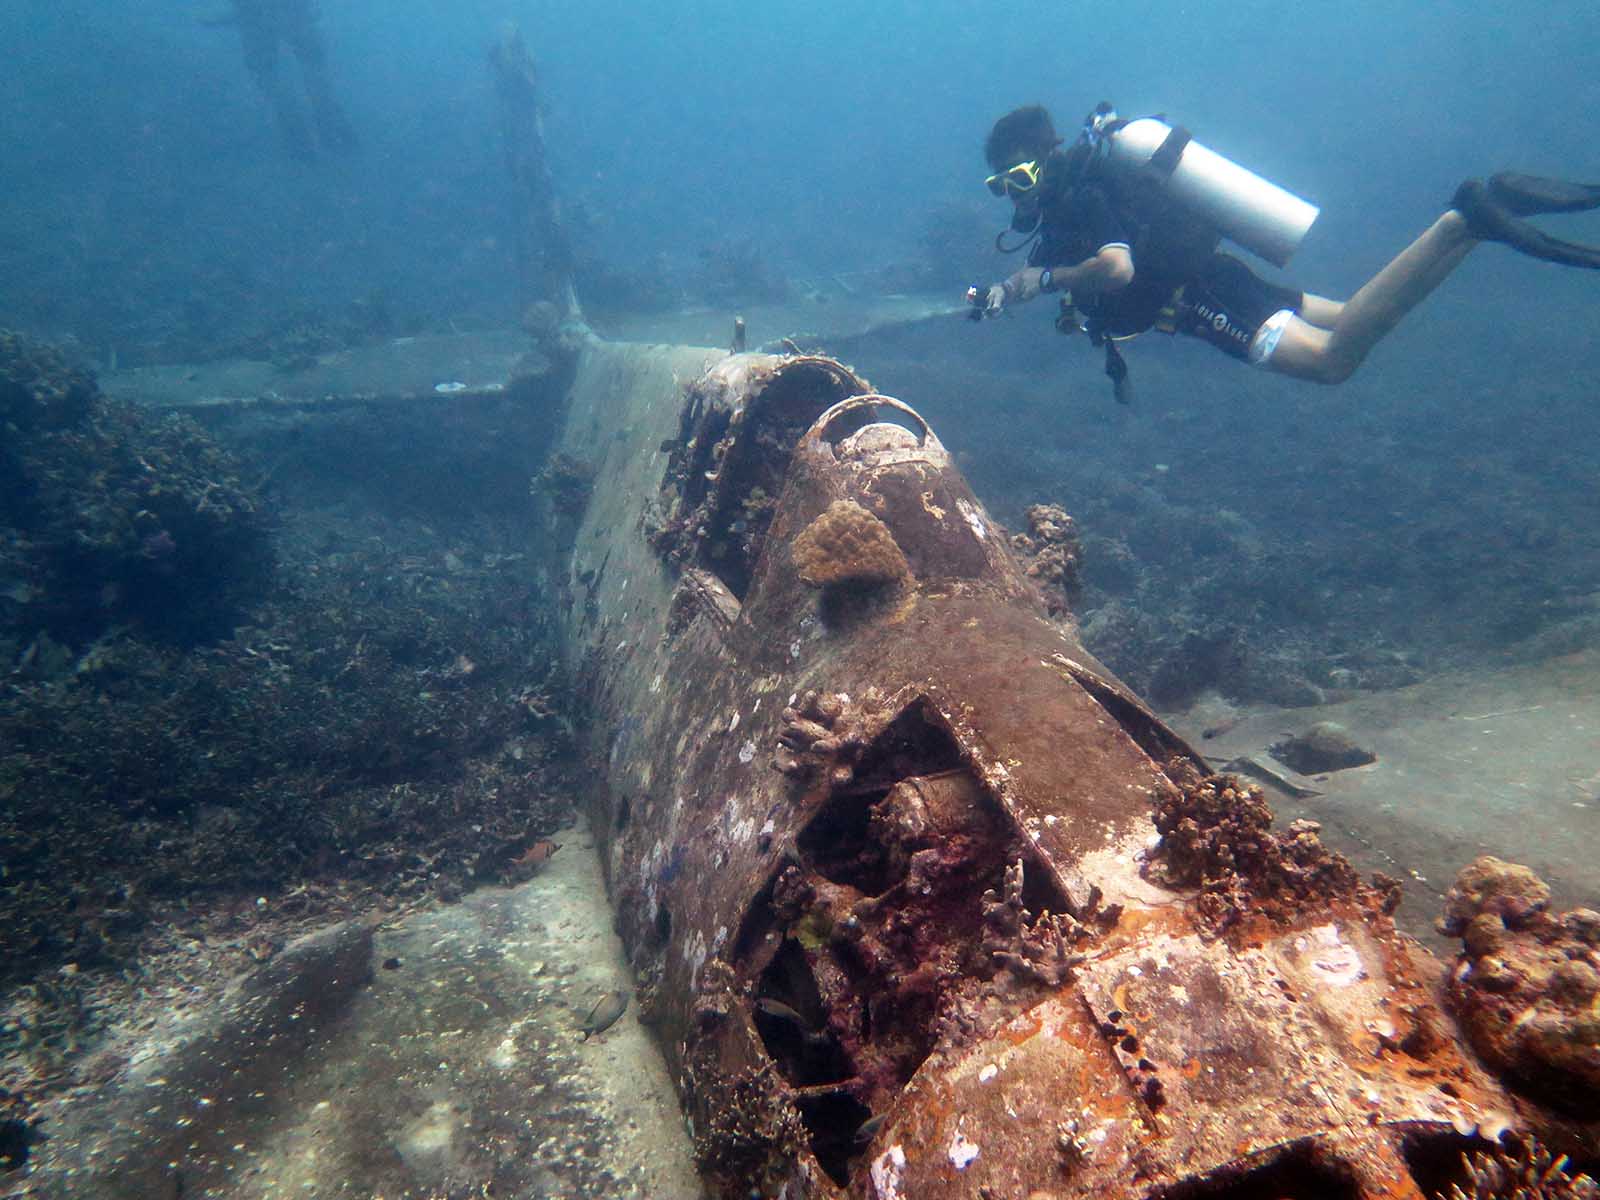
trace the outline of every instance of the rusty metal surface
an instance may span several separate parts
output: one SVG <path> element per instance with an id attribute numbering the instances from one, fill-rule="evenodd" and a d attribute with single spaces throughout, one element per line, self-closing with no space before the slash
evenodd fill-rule
<path id="1" fill-rule="evenodd" d="M 1218 799 L 1197 756 L 1082 648 L 1011 556 L 1007 542 L 918 415 L 825 358 L 721 357 L 701 379 L 673 380 L 699 353 L 595 347 L 580 366 L 567 451 L 597 454 L 597 490 L 573 551 L 567 629 L 595 717 L 596 813 L 621 928 L 640 983 L 641 1012 L 662 1037 L 686 1103 L 707 1182 L 727 1196 L 953 1197 L 1425 1195 L 1476 1132 L 1542 1125 L 1539 1106 L 1505 1092 L 1471 1057 L 1435 1001 L 1438 966 L 1393 931 L 1379 892 L 1349 880 L 1317 848 L 1312 826 L 1258 839 L 1268 856 L 1227 885 L 1185 886 L 1151 858 L 1158 807 L 1176 823 L 1192 798 Z"/>

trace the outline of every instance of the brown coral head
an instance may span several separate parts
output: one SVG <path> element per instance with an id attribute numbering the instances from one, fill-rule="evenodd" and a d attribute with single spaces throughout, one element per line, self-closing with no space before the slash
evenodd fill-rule
<path id="1" fill-rule="evenodd" d="M 1445 898 L 1441 931 L 1458 937 L 1479 914 L 1490 914 L 1501 919 L 1508 929 L 1522 928 L 1537 914 L 1545 911 L 1550 901 L 1550 888 L 1527 866 L 1505 862 L 1493 856 L 1485 855 L 1463 868 Z"/>
<path id="2" fill-rule="evenodd" d="M 908 561 L 886 525 L 858 503 L 850 500 L 835 501 L 796 537 L 790 549 L 799 577 L 810 587 L 828 589 L 844 586 L 875 588 L 901 583 L 911 576 Z"/>
<path id="3" fill-rule="evenodd" d="M 1485 855 L 1462 870 L 1447 896 L 1441 930 L 1462 936 L 1465 950 L 1449 984 L 1450 999 L 1459 1020 L 1481 1056 L 1497 1071 L 1557 1107 L 1592 1113 L 1600 1099 L 1600 950 L 1595 913 L 1581 908 L 1557 917 L 1548 910 L 1550 890 L 1532 870 Z"/>

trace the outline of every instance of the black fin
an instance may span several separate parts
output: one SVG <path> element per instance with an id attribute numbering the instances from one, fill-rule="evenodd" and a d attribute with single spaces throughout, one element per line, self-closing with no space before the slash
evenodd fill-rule
<path id="1" fill-rule="evenodd" d="M 1473 237 L 1501 242 L 1529 256 L 1563 265 L 1600 270 L 1600 248 L 1555 238 L 1516 216 L 1490 193 L 1490 189 L 1477 180 L 1469 180 L 1461 185 L 1452 201 L 1452 207 L 1463 214 Z"/>
<path id="2" fill-rule="evenodd" d="M 1486 189 L 1494 201 L 1513 215 L 1520 217 L 1550 213 L 1567 213 L 1591 210 L 1600 207 L 1600 186 L 1516 173 L 1503 172 L 1490 177 Z"/>

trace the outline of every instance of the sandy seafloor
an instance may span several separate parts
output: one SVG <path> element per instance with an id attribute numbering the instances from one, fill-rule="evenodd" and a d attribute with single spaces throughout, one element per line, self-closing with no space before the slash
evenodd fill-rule
<path id="1" fill-rule="evenodd" d="M 42 1113 L 50 1138 L 36 1148 L 31 1171 L 3 1195 L 58 1198 L 210 1196 L 235 1200 L 286 1200 L 290 1197 L 445 1198 L 480 1196 L 694 1200 L 700 1193 L 666 1064 L 631 1003 L 617 1024 L 585 1041 L 581 1024 L 597 997 L 632 984 L 612 923 L 594 843 L 580 826 L 558 834 L 559 850 L 532 880 L 513 888 L 483 888 L 455 904 L 430 907 L 377 930 L 371 941 L 371 977 L 300 1053 L 262 1064 L 248 1045 L 220 1054 L 205 1050 L 209 1033 L 191 1021 L 145 1010 L 122 1013 L 122 1041 L 137 1066 L 112 1096 L 68 1095 Z M 160 1061 L 178 1059 L 196 1034 L 209 1067 L 189 1082 L 186 1109 L 174 1120 L 143 1120 L 137 1089 L 166 1083 Z M 246 1102 L 221 1104 L 234 1080 L 256 1079 Z"/>

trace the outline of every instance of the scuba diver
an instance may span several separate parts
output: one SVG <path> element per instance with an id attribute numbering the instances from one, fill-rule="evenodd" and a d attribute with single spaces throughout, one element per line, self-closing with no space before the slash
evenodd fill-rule
<path id="1" fill-rule="evenodd" d="M 315 0 L 232 0 L 232 15 L 210 23 L 237 25 L 246 68 L 273 109 L 275 121 L 291 156 L 304 161 L 314 160 L 319 153 L 343 153 L 355 148 L 357 136 L 332 92 Z M 311 120 L 307 121 L 306 106 L 279 68 L 280 49 L 286 47 L 297 61 Z"/>
<path id="2" fill-rule="evenodd" d="M 1000 283 L 968 289 L 969 317 L 983 319 L 1049 292 L 1062 297 L 1057 328 L 1085 334 L 1106 352 L 1106 371 L 1124 404 L 1131 396 L 1126 367 L 1115 343 L 1151 329 L 1199 337 L 1237 359 L 1295 378 L 1336 385 L 1350 377 L 1377 343 L 1446 278 L 1480 241 L 1498 241 L 1537 258 L 1600 270 L 1600 249 L 1553 238 L 1524 219 L 1529 216 L 1600 208 L 1600 187 L 1514 174 L 1463 182 L 1443 216 L 1343 303 L 1259 279 L 1242 260 L 1217 250 L 1224 236 L 1279 266 L 1285 265 L 1319 210 L 1192 140 L 1187 131 L 1150 116 L 1126 122 L 1105 102 L 1090 114 L 1076 143 L 1064 149 L 1047 110 L 1036 104 L 1017 109 L 996 122 L 985 145 L 990 193 L 1013 202 L 1011 229 L 1024 239 L 1011 247 L 995 239 L 1002 252 L 1031 247 L 1025 266 Z"/>

